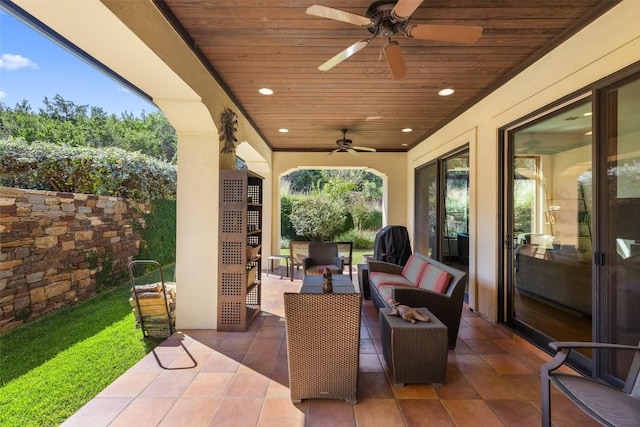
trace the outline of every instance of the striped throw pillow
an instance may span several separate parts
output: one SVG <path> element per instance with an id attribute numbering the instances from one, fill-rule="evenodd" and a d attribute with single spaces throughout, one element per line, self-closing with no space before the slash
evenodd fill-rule
<path id="1" fill-rule="evenodd" d="M 448 286 L 451 281 L 452 277 L 449 273 L 428 263 L 423 276 L 422 282 L 421 280 L 419 287 L 425 289 L 430 290 L 435 292 L 444 293 L 447 291 Z"/>
<path id="2" fill-rule="evenodd" d="M 423 279 L 424 274 L 426 267 L 430 264 L 413 255 L 411 255 L 403 268 L 401 275 L 408 280 L 417 286 Z"/>

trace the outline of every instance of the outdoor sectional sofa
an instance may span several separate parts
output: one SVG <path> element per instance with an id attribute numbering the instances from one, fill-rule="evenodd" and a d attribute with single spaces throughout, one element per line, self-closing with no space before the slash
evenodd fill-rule
<path id="1" fill-rule="evenodd" d="M 369 261 L 369 282 L 372 301 L 379 308 L 391 308 L 390 301 L 394 300 L 401 304 L 416 308 L 425 307 L 443 323 L 447 326 L 449 348 L 455 348 L 461 318 L 465 286 L 465 272 L 451 267 L 418 253 L 413 253 L 404 266 L 378 261 Z"/>

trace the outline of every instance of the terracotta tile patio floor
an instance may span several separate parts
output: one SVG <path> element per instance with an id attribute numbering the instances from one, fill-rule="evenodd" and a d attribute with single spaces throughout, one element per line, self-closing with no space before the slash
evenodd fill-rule
<path id="1" fill-rule="evenodd" d="M 377 311 L 370 300 L 363 300 L 360 367 L 357 405 L 335 400 L 305 400 L 299 404 L 293 404 L 289 394 L 282 292 L 298 292 L 302 281 L 263 275 L 262 315 L 256 318 L 247 332 L 237 333 L 218 332 L 214 330 L 182 330 L 177 332 L 120 377 L 65 422 L 62 426 L 189 426 L 332 426 L 474 426 L 540 426 L 540 394 L 539 367 L 550 357 L 505 328 L 494 326 L 465 307 L 456 349 L 449 350 L 445 384 L 441 387 L 420 384 L 396 387 L 382 356 Z M 553 421 L 556 427 L 598 425 L 554 390 Z"/>

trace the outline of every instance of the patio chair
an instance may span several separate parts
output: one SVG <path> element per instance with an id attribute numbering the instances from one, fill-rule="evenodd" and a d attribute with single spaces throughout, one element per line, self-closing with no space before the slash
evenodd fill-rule
<path id="1" fill-rule="evenodd" d="M 290 277 L 292 282 L 294 279 L 294 271 L 299 269 L 302 264 L 304 259 L 308 257 L 309 251 L 308 253 L 309 241 L 289 241 L 289 252 L 291 259 L 291 273 Z"/>
<path id="2" fill-rule="evenodd" d="M 284 305 L 290 392 L 293 403 L 299 403 L 304 399 L 342 399 L 351 404 L 357 403 L 357 393 L 360 343 L 361 297 L 359 293 L 330 294 L 294 293 L 284 293 Z"/>
<path id="3" fill-rule="evenodd" d="M 348 268 L 349 274 L 350 279 L 352 279 L 352 270 L 353 248 L 353 242 L 337 242 L 339 255 L 343 260 L 344 266 Z"/>
<path id="4" fill-rule="evenodd" d="M 578 342 L 552 342 L 548 345 L 557 352 L 552 360 L 542 365 L 541 370 L 542 427 L 551 427 L 551 383 L 555 384 L 559 390 L 582 410 L 604 426 L 638 426 L 640 422 L 640 345 L 634 346 L 600 343 Z M 623 389 L 619 389 L 595 379 L 555 371 L 564 364 L 572 350 L 588 348 L 598 350 L 613 350 L 636 351 Z"/>
<path id="5" fill-rule="evenodd" d="M 329 268 L 332 274 L 342 274 L 344 266 L 344 260 L 339 257 L 338 244 L 334 242 L 309 242 L 309 253 L 308 257 L 304 259 L 302 264 L 303 268 L 303 275 L 314 275 L 322 274 L 326 268 Z"/>

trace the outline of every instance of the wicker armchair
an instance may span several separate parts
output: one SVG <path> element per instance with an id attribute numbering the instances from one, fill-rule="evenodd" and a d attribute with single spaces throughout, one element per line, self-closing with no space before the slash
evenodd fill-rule
<path id="1" fill-rule="evenodd" d="M 357 404 L 357 393 L 360 339 L 361 295 L 357 293 L 341 294 L 318 294 L 284 293 L 284 306 L 286 326 L 287 349 L 291 398 L 296 404 L 305 399 L 343 399 L 350 404 Z"/>
<path id="2" fill-rule="evenodd" d="M 638 426 L 640 421 L 640 344 L 636 346 L 582 342 L 552 342 L 548 345 L 557 352 L 553 359 L 541 366 L 542 416 L 542 427 L 551 427 L 551 383 L 555 384 L 557 388 L 582 410 L 604 426 Z M 584 349 L 586 348 L 597 350 L 623 350 L 635 352 L 627 378 L 623 389 L 618 389 L 594 379 L 555 371 L 563 365 L 573 349 Z"/>

